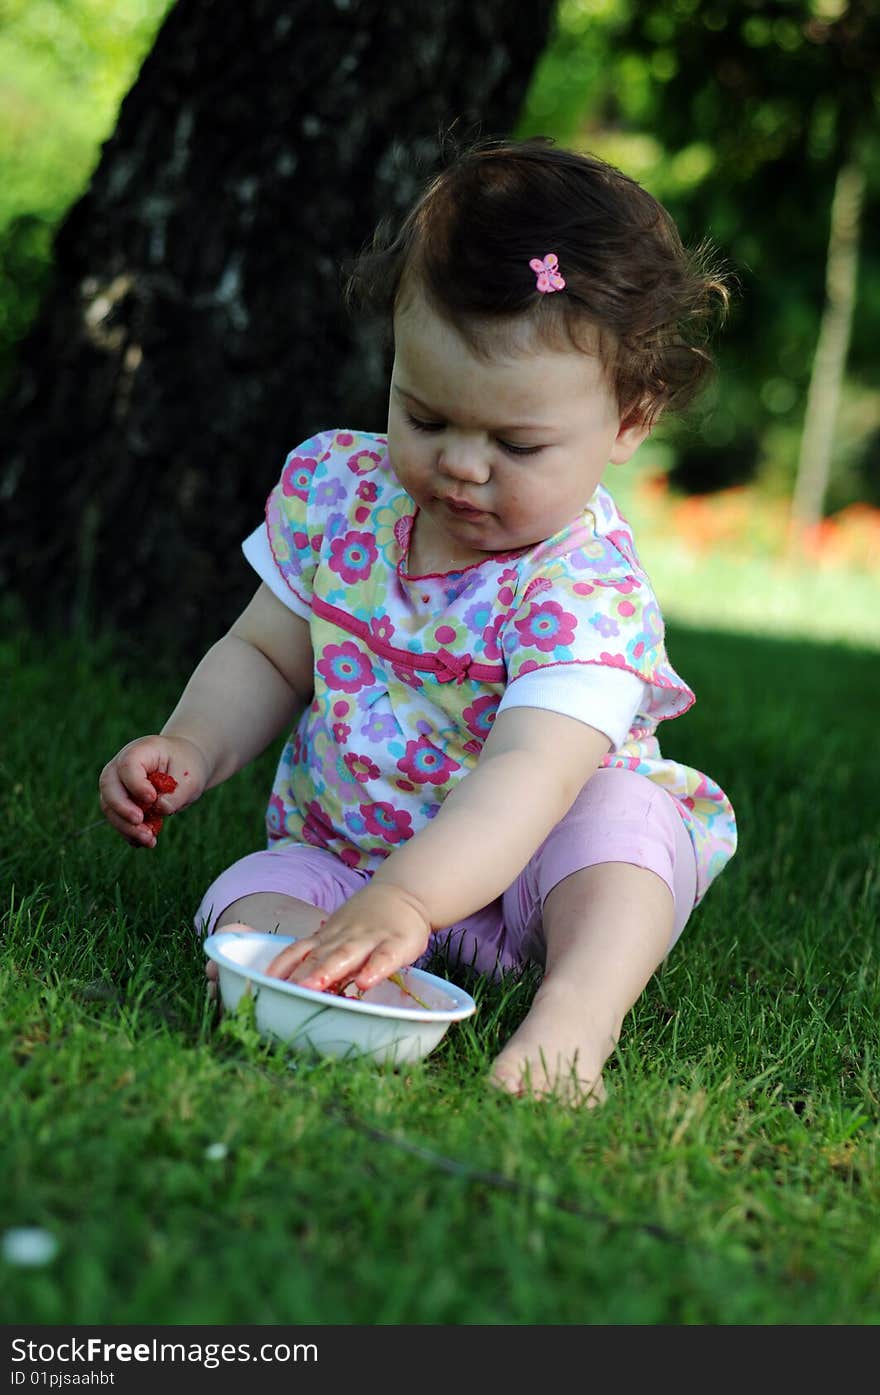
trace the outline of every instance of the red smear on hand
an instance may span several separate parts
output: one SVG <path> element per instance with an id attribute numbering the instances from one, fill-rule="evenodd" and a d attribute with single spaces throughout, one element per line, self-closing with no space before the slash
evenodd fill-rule
<path id="1" fill-rule="evenodd" d="M 361 998 L 363 991 L 355 983 L 353 978 L 342 977 L 322 986 L 317 986 L 315 990 L 335 996 Z M 300 967 L 310 957 L 313 951 L 309 950 L 300 962 Z M 326 919 L 320 922 L 319 929 L 326 923 Z"/>
<path id="2" fill-rule="evenodd" d="M 143 826 L 149 829 L 157 839 L 163 825 L 164 819 L 154 807 L 159 795 L 173 793 L 177 787 L 177 780 L 169 774 L 158 769 L 148 773 L 147 777 L 155 792 L 153 799 L 148 801 L 140 800 L 134 800 L 144 812 Z"/>
<path id="3" fill-rule="evenodd" d="M 331 984 L 319 991 L 321 991 L 335 996 L 360 999 L 363 995 L 363 990 L 356 985 L 353 979 L 340 980 L 335 984 Z"/>

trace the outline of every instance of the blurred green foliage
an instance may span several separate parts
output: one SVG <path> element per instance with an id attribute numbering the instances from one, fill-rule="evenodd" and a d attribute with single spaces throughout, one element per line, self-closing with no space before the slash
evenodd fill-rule
<path id="1" fill-rule="evenodd" d="M 710 238 L 735 275 L 739 289 L 719 351 L 720 372 L 698 422 L 665 429 L 677 483 L 688 489 L 711 490 L 755 476 L 771 495 L 791 492 L 809 376 L 823 301 L 829 210 L 836 171 L 843 158 L 859 158 L 867 173 L 857 313 L 836 440 L 829 509 L 861 499 L 880 505 L 880 403 L 874 347 L 880 327 L 880 124 L 880 8 L 871 0 L 559 0 L 554 33 L 537 67 L 518 134 L 548 133 L 564 144 L 594 151 L 638 179 L 670 209 L 689 244 Z M 128 88 L 173 0 L 0 0 L 0 391 L 49 279 L 53 230 L 87 183 Z"/>
<path id="2" fill-rule="evenodd" d="M 14 347 L 28 327 L 46 287 L 50 272 L 52 236 L 67 209 L 86 187 L 104 141 L 112 134 L 121 100 L 132 83 L 172 0 L 0 0 L 0 390 L 10 374 Z"/>
<path id="3" fill-rule="evenodd" d="M 862 225 L 858 300 L 827 504 L 833 510 L 859 498 L 880 505 L 880 397 L 875 346 L 880 328 L 880 124 L 880 9 L 873 0 L 560 0 L 555 32 L 538 66 L 518 134 L 550 134 L 562 143 L 598 154 L 640 181 L 670 209 L 689 245 L 710 239 L 737 279 L 732 317 L 719 346 L 720 373 L 697 432 L 682 426 L 669 434 L 678 456 L 673 478 L 686 489 L 712 489 L 757 475 L 767 492 L 788 496 L 792 487 L 808 383 L 824 297 L 830 207 L 837 170 L 845 160 L 857 160 L 867 172 L 867 196 Z"/>

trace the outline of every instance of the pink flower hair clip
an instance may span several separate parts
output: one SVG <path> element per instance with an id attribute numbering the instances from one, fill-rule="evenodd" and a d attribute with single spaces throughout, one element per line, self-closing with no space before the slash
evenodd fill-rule
<path id="1" fill-rule="evenodd" d="M 566 282 L 558 270 L 558 259 L 555 253 L 550 252 L 542 260 L 537 258 L 530 259 L 529 266 L 536 274 L 536 289 L 541 293 L 551 293 L 565 288 Z"/>

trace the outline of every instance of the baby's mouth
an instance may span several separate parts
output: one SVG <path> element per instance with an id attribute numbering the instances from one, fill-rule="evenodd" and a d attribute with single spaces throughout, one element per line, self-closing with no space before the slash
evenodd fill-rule
<path id="1" fill-rule="evenodd" d="M 476 519 L 485 516 L 485 510 L 477 508 L 462 500 L 458 500 L 450 497 L 443 497 L 440 502 L 456 517 Z"/>

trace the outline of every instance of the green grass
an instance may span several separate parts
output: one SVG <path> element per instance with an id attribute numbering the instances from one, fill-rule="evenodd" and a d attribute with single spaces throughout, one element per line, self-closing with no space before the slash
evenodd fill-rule
<path id="1" fill-rule="evenodd" d="M 1 1227 L 42 1226 L 59 1240 L 57 1258 L 40 1269 L 0 1264 L 0 1319 L 3 1323 L 416 1324 L 870 1324 L 880 1322 L 880 1115 L 877 836 L 876 655 L 847 648 L 674 629 L 670 655 L 700 696 L 694 711 L 665 728 L 664 749 L 711 772 L 731 793 L 741 820 L 741 848 L 630 1017 L 608 1073 L 609 1103 L 593 1112 L 489 1094 L 483 1080 L 493 1054 L 527 1009 L 534 981 L 471 985 L 480 1007 L 423 1062 L 399 1071 L 297 1056 L 258 1040 L 245 1017 L 217 1022 L 204 1000 L 202 955 L 190 923 L 200 892 L 219 868 L 262 842 L 261 816 L 274 752 L 167 826 L 155 852 L 133 851 L 97 820 L 97 771 L 125 740 L 162 722 L 183 675 L 125 671 L 106 646 L 10 639 L 1 645 L 3 934 L 0 1070 Z"/>

